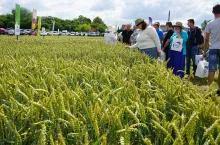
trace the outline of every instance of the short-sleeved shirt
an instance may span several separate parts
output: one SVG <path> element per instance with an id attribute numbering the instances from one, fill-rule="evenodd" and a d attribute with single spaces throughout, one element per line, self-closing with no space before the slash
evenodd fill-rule
<path id="1" fill-rule="evenodd" d="M 220 49 L 220 18 L 216 18 L 216 19 L 208 23 L 205 30 L 206 33 L 210 33 L 210 49 Z"/>
<path id="2" fill-rule="evenodd" d="M 168 31 L 163 41 L 163 45 L 164 47 L 168 39 L 170 39 L 174 32 L 172 29 Z M 169 49 L 169 45 L 164 49 L 168 50 Z"/>
<path id="3" fill-rule="evenodd" d="M 158 29 L 157 32 L 158 35 L 160 40 L 164 39 L 163 38 L 163 31 L 160 29 Z"/>
<path id="4" fill-rule="evenodd" d="M 182 36 L 183 42 L 183 55 L 186 55 L 186 44 L 188 39 L 188 35 L 186 31 L 184 29 L 180 34 L 181 38 Z M 174 39 L 177 38 L 177 34 L 175 33 L 173 33 L 172 37 L 170 39 L 170 46 L 171 46 Z"/>
<path id="5" fill-rule="evenodd" d="M 123 43 L 130 44 L 129 40 L 130 42 L 130 38 L 133 33 L 133 32 L 131 29 L 130 31 L 124 30 L 122 33 L 123 39 Z"/>

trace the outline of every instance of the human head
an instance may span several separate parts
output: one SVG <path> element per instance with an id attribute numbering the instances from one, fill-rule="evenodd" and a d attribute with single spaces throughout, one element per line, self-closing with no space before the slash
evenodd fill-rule
<path id="1" fill-rule="evenodd" d="M 167 22 L 166 25 L 167 30 L 171 29 L 173 25 L 172 26 L 172 22 Z"/>
<path id="2" fill-rule="evenodd" d="M 123 24 L 122 26 L 122 30 L 124 30 L 126 26 L 126 25 Z"/>
<path id="3" fill-rule="evenodd" d="M 214 6 L 213 9 L 213 13 L 215 17 L 215 18 L 219 18 L 220 16 L 220 4 L 218 4 Z"/>
<path id="4" fill-rule="evenodd" d="M 131 28 L 131 24 L 127 24 L 126 26 L 127 30 L 130 30 Z"/>
<path id="5" fill-rule="evenodd" d="M 158 22 L 155 22 L 153 25 L 153 26 L 157 31 L 159 29 L 160 25 Z"/>
<path id="6" fill-rule="evenodd" d="M 108 33 L 115 32 L 115 28 L 111 26 L 108 26 L 107 30 L 105 31 Z"/>
<path id="7" fill-rule="evenodd" d="M 147 24 L 144 20 L 144 19 L 139 18 L 135 20 L 135 24 L 137 28 L 137 29 L 144 30 L 146 29 L 147 25 Z"/>
<path id="8" fill-rule="evenodd" d="M 146 29 L 147 25 L 148 24 L 144 21 L 142 22 L 137 25 L 137 29 L 144 30 Z"/>
<path id="9" fill-rule="evenodd" d="M 190 28 L 193 27 L 194 27 L 195 23 L 194 19 L 189 19 L 187 24 Z"/>
<path id="10" fill-rule="evenodd" d="M 176 24 L 174 26 L 174 30 L 177 32 L 181 32 L 183 29 L 183 24 L 180 22 L 176 22 Z"/>
<path id="11" fill-rule="evenodd" d="M 160 28 L 160 22 L 156 22 L 159 26 Z"/>

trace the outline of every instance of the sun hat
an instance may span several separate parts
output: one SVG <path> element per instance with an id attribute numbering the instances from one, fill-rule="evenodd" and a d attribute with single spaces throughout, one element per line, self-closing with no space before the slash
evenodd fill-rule
<path id="1" fill-rule="evenodd" d="M 135 25 L 136 26 L 137 26 L 141 23 L 144 22 L 144 19 L 138 18 L 137 20 L 136 18 Z"/>
<path id="2" fill-rule="evenodd" d="M 106 28 L 106 32 L 115 32 L 115 28 L 111 26 L 108 26 L 107 30 Z"/>
<path id="3" fill-rule="evenodd" d="M 160 23 L 159 22 L 156 22 L 152 24 L 155 25 L 159 27 L 160 27 Z"/>
<path id="4" fill-rule="evenodd" d="M 172 26 L 175 27 L 179 27 L 183 28 L 183 24 L 180 22 L 176 22 L 176 24 Z"/>

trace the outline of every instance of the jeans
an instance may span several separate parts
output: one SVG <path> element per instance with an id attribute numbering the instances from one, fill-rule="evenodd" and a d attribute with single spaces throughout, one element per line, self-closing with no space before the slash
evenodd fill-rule
<path id="1" fill-rule="evenodd" d="M 215 72 L 217 69 L 217 63 L 218 65 L 219 70 L 220 68 L 220 49 L 210 49 L 209 52 L 209 71 L 211 72 Z"/>
<path id="2" fill-rule="evenodd" d="M 147 54 L 150 58 L 152 58 L 157 59 L 158 57 L 158 52 L 156 47 L 154 48 L 140 49 L 140 52 L 143 53 Z"/>
<path id="3" fill-rule="evenodd" d="M 197 67 L 197 66 L 195 62 L 195 56 L 199 54 L 199 47 L 197 46 L 191 46 L 187 48 L 186 61 L 186 73 L 189 74 L 190 74 L 191 62 L 191 58 L 193 62 L 193 71 L 195 75 Z"/>

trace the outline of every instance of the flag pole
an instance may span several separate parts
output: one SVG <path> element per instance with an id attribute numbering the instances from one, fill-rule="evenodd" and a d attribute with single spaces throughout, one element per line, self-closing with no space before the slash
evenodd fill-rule
<path id="1" fill-rule="evenodd" d="M 168 21 L 170 21 L 170 11 L 169 9 L 168 17 Z"/>
<path id="2" fill-rule="evenodd" d="M 18 35 L 20 35 L 20 5 L 18 4 L 16 4 L 16 8 L 15 19 L 15 30 L 16 40 L 18 40 Z"/>

